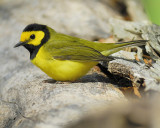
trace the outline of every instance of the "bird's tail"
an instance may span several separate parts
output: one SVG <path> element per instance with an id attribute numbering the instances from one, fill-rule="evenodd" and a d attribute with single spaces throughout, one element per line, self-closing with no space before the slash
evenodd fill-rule
<path id="1" fill-rule="evenodd" d="M 111 44 L 104 44 L 104 49 L 105 47 L 105 45 L 106 45 L 106 49 L 100 52 L 104 55 L 107 56 L 109 56 L 111 54 L 112 54 L 119 51 L 120 50 L 121 50 L 126 47 L 136 46 L 140 46 L 145 45 L 148 40 L 135 40 L 127 42 L 115 43 Z"/>

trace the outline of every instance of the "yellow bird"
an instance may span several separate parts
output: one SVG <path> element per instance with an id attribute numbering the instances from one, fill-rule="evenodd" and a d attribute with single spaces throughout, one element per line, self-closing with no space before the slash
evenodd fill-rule
<path id="1" fill-rule="evenodd" d="M 27 26 L 26 26 L 21 35 L 20 41 L 19 43 L 15 45 L 15 47 L 22 46 L 24 46 L 30 53 L 30 59 L 32 63 L 38 67 L 43 71 L 49 76 L 55 80 L 60 81 L 74 81 L 78 79 L 87 73 L 93 66 L 97 65 L 99 61 L 102 61 L 107 60 L 107 56 L 120 50 L 125 47 L 127 47 L 135 45 L 143 45 L 147 41 L 145 40 L 139 40 L 127 42 L 119 43 L 102 43 L 94 42 L 67 35 L 63 34 L 57 32 L 51 28 L 45 25 L 38 24 L 34 23 L 36 24 L 31 24 Z"/>

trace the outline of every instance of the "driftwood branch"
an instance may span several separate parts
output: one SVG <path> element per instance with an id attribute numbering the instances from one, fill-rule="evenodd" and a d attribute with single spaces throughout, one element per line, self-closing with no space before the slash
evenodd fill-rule
<path id="1" fill-rule="evenodd" d="M 114 37 L 118 40 L 123 40 L 142 39 L 149 40 L 149 41 L 146 45 L 144 51 L 149 55 L 151 63 L 149 66 L 144 63 L 142 55 L 142 50 L 139 49 L 137 54 L 132 52 L 121 51 L 115 54 L 115 56 L 120 56 L 124 58 L 134 60 L 136 55 L 139 58 L 140 62 L 136 63 L 122 59 L 117 59 L 110 62 L 109 61 L 108 68 L 109 72 L 113 74 L 113 75 L 117 75 L 128 79 L 134 84 L 132 85 L 137 87 L 144 86 L 145 90 L 149 90 L 160 91 L 160 59 L 159 55 L 160 51 L 160 27 L 156 25 L 153 25 L 148 22 L 141 22 L 143 23 L 137 22 L 139 23 L 133 22 L 128 22 L 119 20 L 111 19 L 110 22 L 111 23 Z"/>

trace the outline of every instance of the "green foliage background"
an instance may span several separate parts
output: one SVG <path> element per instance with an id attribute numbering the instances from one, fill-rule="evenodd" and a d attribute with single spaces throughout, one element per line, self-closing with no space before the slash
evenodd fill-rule
<path id="1" fill-rule="evenodd" d="M 160 0 L 142 0 L 142 2 L 144 6 L 146 12 L 150 20 L 154 23 L 160 25 Z"/>

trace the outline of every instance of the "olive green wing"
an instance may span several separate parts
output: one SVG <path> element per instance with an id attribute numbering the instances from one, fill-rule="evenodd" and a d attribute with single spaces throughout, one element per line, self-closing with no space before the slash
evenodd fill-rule
<path id="1" fill-rule="evenodd" d="M 115 44 L 105 43 L 98 43 L 89 41 L 75 37 L 74 37 L 59 33 L 54 33 L 56 34 L 52 34 L 49 40 L 44 46 L 44 47 L 46 50 L 46 52 L 50 52 L 49 53 L 53 58 L 61 60 L 65 60 L 84 61 L 97 61 L 108 60 L 109 57 L 105 57 L 107 56 L 122 49 L 123 47 L 135 45 L 140 44 L 141 41 L 135 41 L 119 43 Z M 145 40 L 144 42 L 146 42 Z"/>
<path id="2" fill-rule="evenodd" d="M 106 60 L 106 57 L 101 54 L 101 53 L 94 49 L 86 46 L 80 45 L 74 45 L 64 46 L 58 47 L 54 47 L 54 44 L 53 46 L 48 48 L 47 51 L 54 59 L 63 60 L 81 61 L 99 61 Z"/>
<path id="3" fill-rule="evenodd" d="M 53 46 L 54 48 L 58 48 L 71 46 L 75 48 L 78 47 L 76 48 L 81 47 L 83 47 L 84 49 L 88 49 L 84 47 L 88 47 L 89 52 L 90 51 L 92 51 L 93 53 L 94 50 L 101 53 L 102 54 L 104 55 L 102 56 L 108 56 L 116 52 L 117 52 L 125 47 L 135 46 L 139 46 L 143 45 L 148 41 L 146 40 L 136 40 L 127 42 L 115 43 L 102 43 L 94 42 L 86 40 L 80 38 L 74 37 L 67 35 L 59 33 L 54 34 L 50 39 L 50 40 L 48 44 L 52 47 Z"/>

